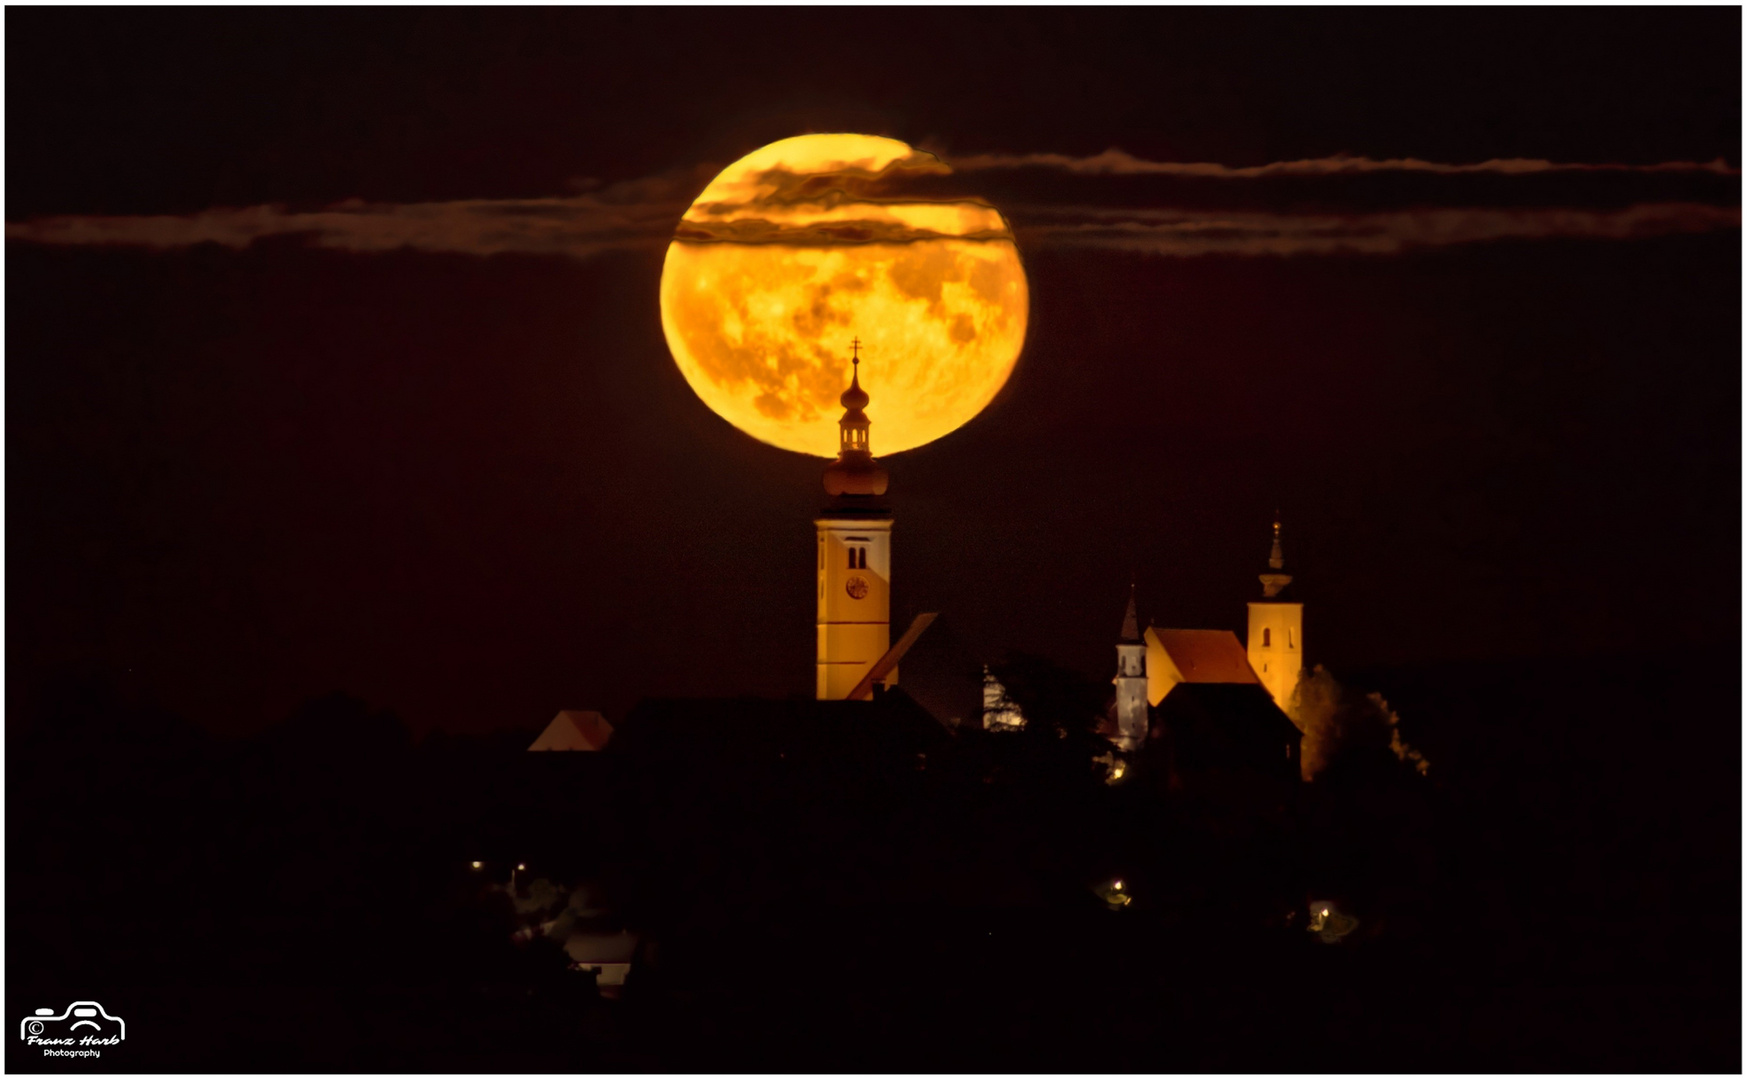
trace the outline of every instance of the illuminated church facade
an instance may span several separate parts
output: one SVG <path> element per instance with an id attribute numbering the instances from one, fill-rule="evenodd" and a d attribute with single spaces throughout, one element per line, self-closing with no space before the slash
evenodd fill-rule
<path id="1" fill-rule="evenodd" d="M 1169 742 L 1172 776 L 1197 769 L 1239 767 L 1287 778 L 1299 776 L 1301 733 L 1292 718 L 1295 692 L 1303 670 L 1303 605 L 1281 595 L 1292 579 L 1285 572 L 1278 519 L 1267 571 L 1259 576 L 1264 597 L 1249 604 L 1247 643 L 1228 630 L 1165 628 L 1151 625 L 1139 636 L 1133 585 L 1119 636 L 1113 700 L 1104 730 L 1117 749 L 1132 753 L 1162 739 Z M 1136 688 L 1144 688 L 1144 696 L 1137 701 Z"/>
<path id="2" fill-rule="evenodd" d="M 1263 587 L 1263 598 L 1248 604 L 1247 654 L 1250 664 L 1279 707 L 1290 714 L 1293 695 L 1303 669 L 1303 604 L 1281 595 L 1293 578 L 1284 572 L 1280 522 L 1276 519 L 1267 571 L 1259 576 Z"/>
<path id="3" fill-rule="evenodd" d="M 816 699 L 839 700 L 869 696 L 875 680 L 887 687 L 897 682 L 896 658 L 875 670 L 890 651 L 890 601 L 892 512 L 883 500 L 890 481 L 886 469 L 872 458 L 869 419 L 865 411 L 870 396 L 859 386 L 859 355 L 853 355 L 852 385 L 841 395 L 840 455 L 824 473 L 824 487 L 832 501 L 815 520 L 817 544 Z"/>
<path id="4" fill-rule="evenodd" d="M 1249 602 L 1247 643 L 1241 646 L 1233 632 L 1220 630 L 1170 629 L 1148 626 L 1141 677 L 1145 679 L 1147 703 L 1156 707 L 1180 683 L 1256 683 L 1264 688 L 1281 712 L 1291 714 L 1294 694 L 1303 669 L 1303 604 L 1281 595 L 1293 578 L 1284 572 L 1280 522 L 1276 520 L 1267 571 L 1258 576 L 1263 586 L 1263 599 Z M 1125 685 L 1135 679 L 1134 664 L 1136 616 L 1133 586 L 1118 645 L 1118 670 L 1113 682 L 1118 688 L 1115 709 L 1118 728 L 1126 732 L 1134 725 L 1124 719 L 1138 712 L 1132 704 L 1125 714 Z"/>

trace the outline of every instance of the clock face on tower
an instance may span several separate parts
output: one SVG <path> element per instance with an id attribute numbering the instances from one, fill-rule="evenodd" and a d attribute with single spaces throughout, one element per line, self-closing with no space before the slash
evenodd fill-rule
<path id="1" fill-rule="evenodd" d="M 859 576 L 852 576 L 847 579 L 845 587 L 848 595 L 853 599 L 859 600 L 865 597 L 869 591 L 868 581 Z"/>

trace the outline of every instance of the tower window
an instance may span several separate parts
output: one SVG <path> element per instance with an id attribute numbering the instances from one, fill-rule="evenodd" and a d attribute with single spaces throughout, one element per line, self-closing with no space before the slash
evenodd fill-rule
<path id="1" fill-rule="evenodd" d="M 853 547 L 847 549 L 848 559 L 848 569 L 857 569 L 857 549 Z"/>
<path id="2" fill-rule="evenodd" d="M 859 568 L 866 569 L 866 548 L 858 548 L 858 564 Z"/>
<path id="3" fill-rule="evenodd" d="M 1271 646 L 1271 633 L 1270 628 L 1265 627 L 1262 632 L 1262 645 L 1265 649 Z"/>
<path id="4" fill-rule="evenodd" d="M 1294 634 L 1292 629 L 1290 626 L 1287 630 L 1287 647 L 1291 649 L 1295 648 Z"/>

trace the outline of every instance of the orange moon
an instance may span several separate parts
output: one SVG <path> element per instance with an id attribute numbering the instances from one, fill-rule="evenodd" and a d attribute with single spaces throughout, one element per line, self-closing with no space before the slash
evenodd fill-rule
<path id="1" fill-rule="evenodd" d="M 974 418 L 1004 386 L 1022 350 L 1028 318 L 1029 288 L 1010 227 L 999 212 L 978 198 L 929 200 L 899 193 L 904 181 L 951 171 L 938 158 L 894 139 L 852 134 L 816 134 L 776 141 L 736 161 L 712 180 L 684 215 L 666 255 L 660 289 L 662 326 L 673 357 L 693 390 L 711 409 L 747 434 L 784 449 L 827 458 L 838 452 L 838 397 L 850 380 L 850 339 L 862 340 L 861 383 L 870 396 L 871 447 L 878 456 L 907 450 L 940 438 Z"/>

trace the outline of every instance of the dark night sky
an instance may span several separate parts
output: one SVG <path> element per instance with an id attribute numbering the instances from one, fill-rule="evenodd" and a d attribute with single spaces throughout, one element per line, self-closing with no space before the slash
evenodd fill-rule
<path id="1" fill-rule="evenodd" d="M 259 729 L 308 696 L 341 687 L 428 728 L 533 727 L 564 706 L 622 712 L 644 694 L 806 693 L 812 681 L 812 528 L 821 463 L 755 443 L 706 410 L 669 360 L 656 312 L 662 241 L 590 256 L 334 251 L 281 235 L 244 249 L 7 243 L 7 703 L 28 718 L 57 675 L 96 670 L 221 731 Z M 1740 229 L 1715 227 L 1636 237 L 1517 238 L 1365 254 L 1182 257 L 1036 244 L 1015 211 L 1033 293 L 1031 333 L 1012 382 L 986 414 L 942 442 L 893 458 L 896 612 L 941 610 L 945 641 L 989 657 L 1020 647 L 1105 675 L 1131 566 L 1139 569 L 1144 615 L 1164 624 L 1240 628 L 1278 504 L 1305 601 L 1310 658 L 1335 667 L 1676 650 L 1740 639 Z M 1462 163 L 1509 157 L 1627 165 L 1740 159 L 1740 11 L 500 11 L 177 12 L 9 9 L 7 222 L 57 216 L 190 214 L 216 207 L 533 198 L 693 171 L 804 130 L 863 130 L 956 155 L 1053 153 L 1246 166 L 1338 154 Z M 1349 214 L 1440 205 L 1611 209 L 1650 201 L 1740 206 L 1740 176 L 1646 174 L 1173 184 L 990 175 L 986 193 L 1006 209 L 1043 196 L 1113 203 Z"/>

